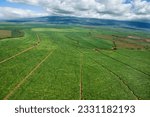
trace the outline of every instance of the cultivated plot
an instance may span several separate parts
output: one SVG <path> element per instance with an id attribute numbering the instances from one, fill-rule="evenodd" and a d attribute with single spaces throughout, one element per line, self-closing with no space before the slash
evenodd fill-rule
<path id="1" fill-rule="evenodd" d="M 120 29 L 106 28 L 88 28 L 80 26 L 75 26 L 56 28 L 48 26 L 45 28 L 29 26 L 32 28 L 26 29 L 27 28 L 22 29 L 25 33 L 24 37 L 13 39 L 2 39 L 0 42 L 0 50 L 1 54 L 0 63 L 0 99 L 62 99 L 77 100 L 120 99 L 150 99 L 150 60 L 150 45 L 149 41 L 150 37 L 148 33 L 145 37 L 145 32 L 118 28 Z"/>

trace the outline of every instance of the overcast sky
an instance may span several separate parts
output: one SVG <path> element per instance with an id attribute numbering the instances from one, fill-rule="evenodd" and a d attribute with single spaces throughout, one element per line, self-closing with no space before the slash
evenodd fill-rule
<path id="1" fill-rule="evenodd" d="M 70 16 L 85 17 L 94 18 L 107 19 L 126 20 L 150 20 L 150 0 L 0 0 L 0 19 L 11 19 L 22 18 L 37 17 L 53 15 L 64 16 Z"/>

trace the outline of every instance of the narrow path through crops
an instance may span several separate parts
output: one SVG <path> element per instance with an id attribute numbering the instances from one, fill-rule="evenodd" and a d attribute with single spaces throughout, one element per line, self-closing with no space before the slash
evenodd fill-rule
<path id="1" fill-rule="evenodd" d="M 28 80 L 29 76 L 31 76 L 40 66 L 45 60 L 46 62 L 46 59 L 55 51 L 53 50 L 51 51 L 50 52 L 45 58 L 41 60 L 41 62 L 34 67 L 32 71 L 30 71 L 30 73 L 24 78 L 23 79 L 23 80 L 18 83 L 14 88 L 14 89 L 7 94 L 3 99 L 5 100 L 9 99 L 9 97 L 13 95 L 17 89 L 19 89 L 21 86 L 22 85 Z"/>
<path id="2" fill-rule="evenodd" d="M 83 96 L 82 92 L 83 93 L 82 80 L 83 68 L 83 54 L 80 54 L 80 100 L 82 100 L 82 94 Z"/>
<path id="3" fill-rule="evenodd" d="M 35 34 L 37 35 L 37 40 L 38 40 L 35 44 L 35 45 L 24 50 L 12 56 L 1 61 L 0 64 L 1 64 L 10 60 L 11 59 L 12 59 L 26 52 L 27 52 L 32 49 L 39 45 L 40 41 L 40 39 L 38 35 L 39 34 Z"/>

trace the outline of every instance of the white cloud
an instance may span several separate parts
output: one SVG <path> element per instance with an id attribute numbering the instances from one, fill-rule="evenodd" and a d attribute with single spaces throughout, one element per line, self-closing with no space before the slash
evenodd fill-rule
<path id="1" fill-rule="evenodd" d="M 130 3 L 125 3 L 126 0 L 8 0 L 6 1 L 12 2 L 21 3 L 39 6 L 46 10 L 44 11 L 50 15 L 67 15 L 71 16 L 88 17 L 95 18 L 114 19 L 123 20 L 142 19 L 149 19 L 150 21 L 150 2 L 149 2 L 145 0 L 134 0 Z"/>
<path id="2" fill-rule="evenodd" d="M 137 14 L 141 14 L 145 15 L 146 14 L 150 14 L 150 2 L 138 0 L 134 0 L 133 5 L 135 14 L 136 13 Z"/>
<path id="3" fill-rule="evenodd" d="M 9 19 L 22 18 L 37 17 L 41 16 L 45 16 L 47 14 L 45 13 L 46 14 L 41 13 L 37 13 L 30 10 L 26 10 L 20 9 L 9 7 L 0 7 L 0 12 L 1 10 L 0 15 L 0 19 Z"/>
<path id="4" fill-rule="evenodd" d="M 35 5 L 39 3 L 40 0 L 6 0 L 10 2 L 22 3 Z M 42 1 L 43 0 L 41 0 L 41 1 Z"/>

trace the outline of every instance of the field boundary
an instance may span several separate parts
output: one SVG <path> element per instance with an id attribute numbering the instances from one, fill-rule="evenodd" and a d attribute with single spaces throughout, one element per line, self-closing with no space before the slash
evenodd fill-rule
<path id="1" fill-rule="evenodd" d="M 134 67 L 133 67 L 130 65 L 119 60 L 112 57 L 108 55 L 103 53 L 104 52 L 99 51 L 98 52 L 107 57 L 112 59 L 125 65 L 131 68 L 144 74 L 148 76 L 150 76 L 150 74 L 148 74 Z"/>
<path id="2" fill-rule="evenodd" d="M 123 54 L 117 51 L 115 51 L 116 53 L 127 58 L 131 58 L 139 62 L 143 62 L 142 63 L 150 65 L 150 64 L 145 62 L 146 61 L 142 61 L 141 59 L 136 58 L 132 58 L 131 56 Z"/>
<path id="3" fill-rule="evenodd" d="M 101 64 L 97 61 L 91 57 L 88 56 L 88 58 L 89 58 L 95 62 L 97 64 L 101 66 L 108 71 L 113 74 L 119 79 L 122 84 L 124 84 L 124 85 L 131 93 L 135 98 L 136 100 L 141 99 L 141 98 L 137 96 L 127 84 L 125 81 L 123 81 L 121 77 L 117 74 L 105 66 Z M 83 53 L 82 51 L 81 53 Z M 79 50 L 79 52 L 80 52 L 80 51 Z"/>
<path id="4" fill-rule="evenodd" d="M 123 79 L 122 81 L 122 78 L 117 74 L 111 70 L 109 69 L 105 66 L 101 64 L 97 61 L 96 60 L 91 58 L 93 61 L 99 65 L 100 65 L 105 69 L 116 76 L 122 83 L 122 85 L 123 83 L 125 87 L 132 93 L 136 100 L 140 99 L 141 98 L 137 96 L 131 89 Z"/>
<path id="5" fill-rule="evenodd" d="M 80 53 L 80 100 L 84 99 L 83 98 L 83 89 L 82 84 L 83 70 L 83 54 Z"/>
<path id="6" fill-rule="evenodd" d="M 23 53 L 24 53 L 34 48 L 36 46 L 31 46 L 33 47 L 30 47 L 14 55 L 8 58 L 1 61 L 0 64 L 5 63 L 3 62 L 9 61 L 9 60 L 14 58 L 22 54 Z"/>
<path id="7" fill-rule="evenodd" d="M 103 53 L 104 52 L 101 52 L 97 46 L 92 43 L 92 44 L 87 40 L 84 39 L 84 41 L 85 41 L 94 47 L 98 49 L 98 51 L 96 51 L 104 55 L 105 56 L 110 58 L 123 64 L 131 68 L 144 74 L 148 76 L 150 76 L 150 74 L 144 72 L 130 65 L 119 60 L 112 57 L 108 55 Z M 102 49 L 101 47 L 100 49 Z"/>
<path id="8" fill-rule="evenodd" d="M 10 96 L 12 96 L 15 92 L 17 90 L 22 86 L 20 85 L 23 85 L 34 72 L 39 68 L 41 64 L 47 60 L 47 58 L 56 50 L 54 50 L 50 51 L 50 52 L 45 58 L 41 60 L 41 62 L 34 67 L 33 70 L 30 71 L 29 74 L 24 77 L 23 80 L 22 80 L 13 88 L 14 89 L 10 91 L 3 99 L 4 100 L 8 100 Z"/>
<path id="9" fill-rule="evenodd" d="M 137 96 L 127 84 L 126 82 L 122 80 L 122 79 L 119 75 L 112 71 L 110 69 L 96 61 L 96 60 L 88 56 L 91 60 L 95 60 L 93 61 L 95 62 L 99 65 L 100 65 L 105 69 L 116 76 L 122 84 L 124 84 L 125 87 L 129 90 L 136 100 L 141 99 L 141 98 Z M 84 54 L 82 51 L 78 50 L 78 52 Z M 120 62 L 121 62 L 121 63 L 126 65 L 126 63 L 124 63 L 120 61 L 118 60 Z M 130 66 L 128 67 L 132 67 L 130 68 L 134 69 L 134 67 Z M 136 69 L 135 70 L 139 71 L 139 70 L 135 68 Z M 97 51 L 100 53 L 103 53 L 101 52 Z M 94 46 L 96 45 L 91 44 Z M 140 71 L 141 72 L 143 73 L 144 72 Z M 109 55 L 108 57 L 110 57 Z M 147 73 L 146 75 L 148 75 Z M 105 54 L 105 56 L 106 56 L 106 55 Z M 113 57 L 113 59 L 114 59 L 114 58 Z M 128 65 L 129 64 L 127 64 L 127 65 Z M 145 74 L 146 73 L 144 73 L 144 74 Z M 80 81 L 81 81 L 81 80 L 80 79 Z M 81 84 L 81 83 L 80 82 L 80 84 Z M 81 91 L 80 90 L 80 92 L 81 92 Z M 80 95 L 81 95 L 81 94 L 80 93 Z M 81 97 L 80 96 L 80 98 L 81 98 Z"/>
<path id="10" fill-rule="evenodd" d="M 38 41 L 35 43 L 35 45 L 28 48 L 12 56 L 1 61 L 0 64 L 5 63 L 3 62 L 9 61 L 9 60 L 14 58 L 32 49 L 39 45 L 40 41 L 39 37 L 36 33 Z"/>

